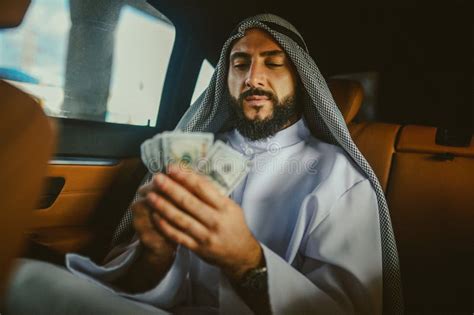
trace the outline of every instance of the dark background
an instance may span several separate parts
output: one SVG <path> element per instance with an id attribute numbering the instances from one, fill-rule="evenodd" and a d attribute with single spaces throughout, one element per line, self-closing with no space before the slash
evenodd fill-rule
<path id="1" fill-rule="evenodd" d="M 461 128 L 470 132 L 474 131 L 473 94 L 473 20 L 468 1 L 445 1 L 441 3 L 424 1 L 341 1 L 263 1 L 157 0 L 150 2 L 173 21 L 178 32 L 194 33 L 198 40 L 198 44 L 203 50 L 195 54 L 202 54 L 212 63 L 216 64 L 223 43 L 237 23 L 246 17 L 265 12 L 277 14 L 292 22 L 302 34 L 309 47 L 310 53 L 325 76 L 372 71 L 379 72 L 379 87 L 375 120 L 394 123 L 431 125 L 438 127 Z"/>

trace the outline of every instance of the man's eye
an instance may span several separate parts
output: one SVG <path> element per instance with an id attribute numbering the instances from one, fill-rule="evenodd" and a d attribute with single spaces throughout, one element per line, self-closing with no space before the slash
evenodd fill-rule
<path id="1" fill-rule="evenodd" d="M 282 67 L 283 65 L 284 64 L 272 63 L 267 63 L 267 66 L 272 67 Z"/>
<path id="2" fill-rule="evenodd" d="M 243 69 L 249 66 L 247 65 L 249 64 L 236 64 L 235 63 L 234 68 L 241 69 Z"/>

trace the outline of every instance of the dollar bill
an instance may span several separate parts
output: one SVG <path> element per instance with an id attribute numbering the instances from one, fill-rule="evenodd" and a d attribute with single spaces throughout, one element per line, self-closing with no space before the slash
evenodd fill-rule
<path id="1" fill-rule="evenodd" d="M 144 164 L 152 174 L 160 171 L 163 169 L 163 159 L 162 157 L 163 153 L 161 143 L 161 138 L 162 134 L 158 134 L 152 138 L 145 141 L 141 146 L 141 158 Z"/>
<path id="2" fill-rule="evenodd" d="M 221 193 L 229 195 L 238 184 L 246 175 L 250 168 L 250 162 L 242 155 L 228 146 L 223 142 L 219 140 L 213 144 L 214 136 L 210 133 L 187 133 L 175 131 L 161 133 L 145 141 L 141 147 L 141 157 L 143 162 L 151 173 L 163 172 L 169 163 L 175 163 L 184 165 L 191 168 L 208 177 L 216 186 Z"/>
<path id="3" fill-rule="evenodd" d="M 182 164 L 195 169 L 199 161 L 205 159 L 212 145 L 215 136 L 211 133 L 203 133 L 195 132 L 197 133 L 174 132 L 172 133 L 166 133 L 161 136 L 161 144 L 163 156 L 163 164 L 165 168 L 170 163 Z"/>
<path id="4" fill-rule="evenodd" d="M 250 169 L 250 161 L 238 152 L 228 146 L 222 141 L 218 140 L 212 147 L 204 162 L 198 166 L 198 171 L 210 178 L 211 181 L 217 186 L 219 191 L 225 195 L 229 195 L 244 177 L 246 176 Z"/>

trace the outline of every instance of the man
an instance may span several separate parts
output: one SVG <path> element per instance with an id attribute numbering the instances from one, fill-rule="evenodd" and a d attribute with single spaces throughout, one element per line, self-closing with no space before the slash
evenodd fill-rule
<path id="1" fill-rule="evenodd" d="M 182 118 L 177 128 L 187 131 L 228 131 L 220 134 L 227 144 L 250 158 L 254 164 L 253 169 L 229 197 L 221 195 L 212 184 L 196 173 L 171 165 L 165 174 L 158 174 L 139 190 L 139 197 L 133 205 L 135 236 L 131 242 L 111 252 L 104 266 L 97 266 L 85 257 L 69 254 L 67 258 L 67 268 L 79 277 L 42 263 L 24 262 L 15 278 L 7 305 L 19 314 L 22 310 L 21 301 L 38 294 L 38 289 L 55 283 L 54 279 L 63 279 L 67 282 L 40 299 L 30 302 L 28 306 L 46 312 L 77 312 L 159 314 L 166 310 L 176 313 L 218 313 L 229 314 L 264 313 L 287 314 L 373 314 L 401 312 L 397 257 L 391 244 L 393 237 L 383 195 L 372 171 L 353 143 L 324 81 L 307 51 L 304 41 L 292 25 L 278 17 L 266 14 L 250 18 L 242 22 L 225 44 L 214 76 L 207 90 Z M 36 283 L 27 290 L 20 285 L 27 281 Z"/>

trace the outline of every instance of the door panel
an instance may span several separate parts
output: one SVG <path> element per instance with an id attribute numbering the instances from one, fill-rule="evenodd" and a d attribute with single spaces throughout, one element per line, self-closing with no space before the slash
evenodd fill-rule
<path id="1" fill-rule="evenodd" d="M 89 252 L 91 248 L 103 246 L 110 237 L 121 216 L 126 209 L 146 171 L 137 157 L 121 160 L 117 160 L 111 165 L 106 166 L 100 165 L 80 165 L 80 159 L 75 160 L 76 165 L 56 164 L 49 164 L 47 172 L 47 177 L 64 178 L 64 186 L 54 203 L 48 208 L 34 210 L 31 229 L 27 232 L 31 241 L 59 253 L 74 252 Z M 48 193 L 44 192 L 42 197 L 46 197 Z M 89 163 L 85 159 L 84 164 Z"/>

